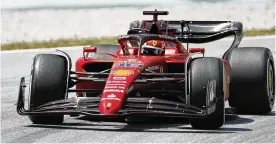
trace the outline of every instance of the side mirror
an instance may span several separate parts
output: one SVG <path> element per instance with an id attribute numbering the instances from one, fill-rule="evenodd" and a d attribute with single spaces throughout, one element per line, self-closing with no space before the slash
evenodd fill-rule
<path id="1" fill-rule="evenodd" d="M 97 48 L 93 46 L 89 46 L 87 47 L 83 47 L 83 56 L 86 61 L 86 57 L 88 57 L 88 54 L 91 53 L 96 53 L 97 52 Z"/>
<path id="2" fill-rule="evenodd" d="M 204 57 L 205 49 L 206 48 L 189 48 L 189 53 L 197 53 L 198 52 L 203 54 Z"/>
<path id="3" fill-rule="evenodd" d="M 97 48 L 92 46 L 87 46 L 89 47 L 83 47 L 83 53 L 88 52 L 92 52 L 96 53 L 97 52 Z"/>

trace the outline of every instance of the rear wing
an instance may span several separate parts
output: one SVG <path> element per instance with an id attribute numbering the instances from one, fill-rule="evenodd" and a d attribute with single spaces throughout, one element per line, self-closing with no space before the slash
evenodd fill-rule
<path id="1" fill-rule="evenodd" d="M 184 43 L 204 43 L 213 41 L 224 38 L 225 37 L 233 35 L 242 38 L 243 36 L 243 26 L 241 22 L 235 21 L 187 21 L 181 20 L 183 21 L 163 21 L 164 24 L 166 24 L 166 29 L 164 26 L 159 30 L 162 32 L 172 32 L 178 39 L 180 41 Z M 146 21 L 144 22 L 151 23 L 151 21 L 150 21 Z"/>
<path id="2" fill-rule="evenodd" d="M 167 27 L 165 30 L 166 32 L 170 29 L 175 31 L 175 37 L 180 41 L 184 43 L 187 43 L 187 48 L 189 43 L 205 43 L 210 42 L 224 38 L 230 36 L 234 36 L 234 40 L 231 45 L 229 49 L 224 53 L 223 58 L 225 59 L 232 50 L 232 49 L 237 48 L 241 41 L 243 36 L 243 25 L 241 22 L 235 21 L 165 21 L 166 25 L 167 23 Z M 164 32 L 164 29 L 160 30 Z"/>
<path id="3" fill-rule="evenodd" d="M 237 21 L 187 21 L 183 20 L 177 21 L 168 21 L 158 20 L 158 15 L 167 15 L 170 13 L 167 11 L 157 11 L 155 8 L 155 11 L 143 11 L 143 15 L 152 15 L 154 19 L 150 20 L 134 21 L 130 23 L 130 28 L 127 34 L 139 34 L 146 33 L 164 35 L 175 37 L 175 38 L 183 43 L 187 43 L 187 49 L 189 43 L 205 43 L 210 42 L 224 38 L 230 36 L 235 36 L 234 40 L 230 48 L 226 52 L 223 57 L 224 59 L 230 51 L 234 48 L 238 47 L 239 43 L 240 43 L 243 36 L 243 26 L 241 22 Z"/>
<path id="4" fill-rule="evenodd" d="M 154 11 L 143 11 L 143 15 L 152 15 L 154 19 L 150 20 L 134 21 L 130 23 L 130 29 L 127 34 L 148 33 L 153 34 L 157 34 L 173 36 L 178 38 L 178 40 L 184 43 L 204 43 L 213 41 L 229 36 L 233 35 L 237 38 L 241 40 L 243 36 L 243 26 L 241 22 L 235 21 L 187 21 L 183 20 L 177 21 L 168 21 L 158 20 L 158 15 L 167 15 L 170 13 L 167 11 L 159 11 L 158 12 L 156 8 Z"/>
<path id="5" fill-rule="evenodd" d="M 183 43 L 187 43 L 187 49 L 189 43 L 205 43 L 210 42 L 224 38 L 230 36 L 234 36 L 234 40 L 232 44 L 228 50 L 226 52 L 223 57 L 223 58 L 234 48 L 238 47 L 243 37 L 243 25 L 241 22 L 235 21 L 183 21 L 185 20 L 179 21 L 162 21 L 158 20 L 157 25 L 159 29 L 159 34 L 163 35 L 167 35 L 168 33 Z M 152 29 L 152 21 L 148 20 L 144 21 L 133 21 L 130 25 L 130 29 L 127 34 L 151 33 Z"/>

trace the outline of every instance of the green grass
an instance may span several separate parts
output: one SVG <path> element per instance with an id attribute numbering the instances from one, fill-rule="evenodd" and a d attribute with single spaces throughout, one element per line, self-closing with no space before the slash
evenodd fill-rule
<path id="1" fill-rule="evenodd" d="M 104 37 L 100 38 L 82 39 L 64 39 L 47 41 L 43 41 L 27 42 L 20 42 L 4 44 L 1 44 L 1 50 L 6 50 L 25 49 L 44 48 L 64 47 L 71 46 L 93 45 L 100 44 L 113 44 L 117 43 L 117 37 Z M 275 35 L 275 27 L 268 29 L 255 29 L 245 30 L 244 32 L 245 36 L 254 36 L 271 35 Z"/>
<path id="2" fill-rule="evenodd" d="M 58 47 L 77 46 L 87 45 L 106 44 L 114 44 L 117 42 L 117 38 L 115 37 L 102 37 L 102 38 L 84 39 L 64 39 L 56 40 L 44 41 L 26 42 L 18 42 L 5 44 L 1 44 L 1 50 L 7 50 L 22 49 L 26 49 L 45 48 L 51 48 Z"/>
<path id="3" fill-rule="evenodd" d="M 244 35 L 247 36 L 256 36 L 271 35 L 275 35 L 276 30 L 275 32 L 275 27 L 273 27 L 269 29 L 252 29 L 244 31 Z"/>

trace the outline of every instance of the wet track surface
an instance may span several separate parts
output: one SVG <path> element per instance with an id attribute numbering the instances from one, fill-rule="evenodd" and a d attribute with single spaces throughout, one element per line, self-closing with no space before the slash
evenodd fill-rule
<path id="1" fill-rule="evenodd" d="M 23 53 L 2 53 L 1 58 L 1 142 L 14 142 L 18 143 L 29 142 L 48 142 L 53 143 L 66 142 L 92 142 L 135 143 L 139 142 L 143 143 L 147 142 L 164 143 L 172 143 L 197 142 L 201 143 L 222 142 L 252 142 L 259 143 L 263 142 L 270 143 L 275 143 L 275 107 L 272 112 L 266 115 L 242 115 L 230 114 L 226 115 L 226 123 L 220 130 L 198 130 L 192 129 L 187 120 L 183 119 L 171 120 L 154 120 L 148 124 L 128 125 L 124 123 L 112 122 L 91 122 L 66 116 L 65 119 L 64 124 L 56 126 L 52 125 L 32 125 L 27 116 L 21 116 L 16 113 L 16 104 L 20 77 L 29 75 L 33 56 L 39 52 L 27 52 Z M 206 45 L 207 56 L 221 56 L 226 49 L 230 45 L 230 41 L 226 40 L 222 40 L 212 44 L 211 43 Z M 271 38 L 266 39 L 250 40 L 245 39 L 241 44 L 241 46 L 262 46 L 270 48 L 272 50 L 275 60 L 275 39 Z M 73 61 L 82 54 L 80 49 L 76 48 L 75 50 L 66 50 L 72 57 Z"/>

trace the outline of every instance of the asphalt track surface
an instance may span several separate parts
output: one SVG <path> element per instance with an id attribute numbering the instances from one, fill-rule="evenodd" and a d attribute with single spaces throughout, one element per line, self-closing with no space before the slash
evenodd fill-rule
<path id="1" fill-rule="evenodd" d="M 29 76 L 32 60 L 35 55 L 39 53 L 48 53 L 54 50 L 32 50 L 25 52 L 19 51 L 13 52 L 1 53 L 1 137 L 1 141 L 7 143 L 15 142 L 18 143 L 27 143 L 31 142 L 38 143 L 42 142 L 51 143 L 56 143 L 67 142 L 65 143 L 77 142 L 81 143 L 85 142 L 106 143 L 144 143 L 148 142 L 159 143 L 184 143 L 188 142 L 209 143 L 215 142 L 218 143 L 224 142 L 231 143 L 241 142 L 268 143 L 275 143 L 275 107 L 271 113 L 264 115 L 242 115 L 232 114 L 226 115 L 226 123 L 220 130 L 193 130 L 186 120 L 173 120 L 165 121 L 157 120 L 148 124 L 132 125 L 128 125 L 123 123 L 113 122 L 91 122 L 77 119 L 66 116 L 64 124 L 56 126 L 50 125 L 33 125 L 26 116 L 21 116 L 16 113 L 16 108 L 15 104 L 17 100 L 19 81 L 21 76 Z M 244 39 L 240 46 L 260 46 L 270 48 L 273 53 L 275 58 L 275 38 L 266 37 L 255 39 Z M 223 40 L 213 43 L 209 43 L 204 45 L 207 51 L 206 56 L 221 56 L 230 44 L 230 40 Z M 70 48 L 64 50 L 71 55 L 73 60 L 82 55 L 80 47 Z"/>

